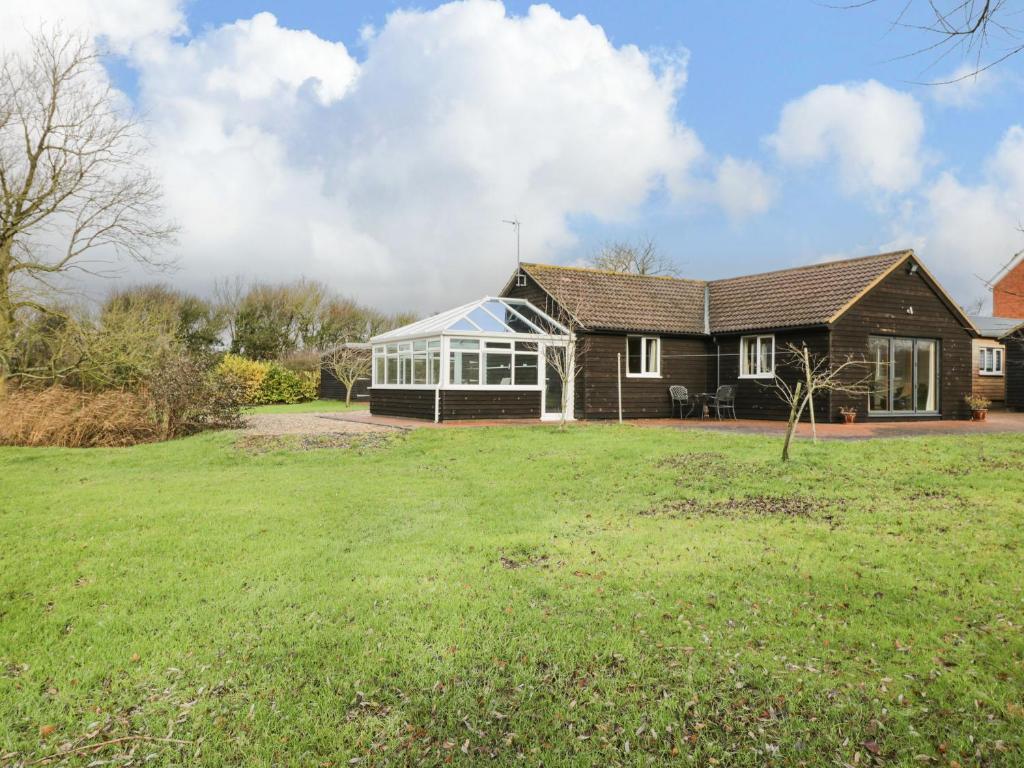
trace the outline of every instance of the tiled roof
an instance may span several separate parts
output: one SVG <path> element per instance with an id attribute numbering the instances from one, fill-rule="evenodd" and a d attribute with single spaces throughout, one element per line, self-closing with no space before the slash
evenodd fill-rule
<path id="1" fill-rule="evenodd" d="M 523 263 L 522 269 L 565 308 L 572 312 L 583 326 L 591 330 L 646 331 L 663 333 L 700 334 L 705 333 L 705 287 L 709 289 L 710 331 L 716 333 L 825 324 L 892 268 L 911 255 L 911 250 L 889 253 L 708 282 L 659 276 L 645 276 L 594 269 Z"/>
<path id="2" fill-rule="evenodd" d="M 586 328 L 591 330 L 646 331 L 662 333 L 701 334 L 705 332 L 704 307 L 705 282 L 659 276 L 646 276 L 593 269 L 524 263 L 520 267 Z"/>
<path id="3" fill-rule="evenodd" d="M 824 324 L 859 296 L 880 277 L 911 254 L 911 250 L 818 264 L 710 282 L 710 314 L 711 330 L 715 333 Z"/>
<path id="4" fill-rule="evenodd" d="M 1007 334 L 1016 330 L 1024 324 L 1024 319 L 1014 318 L 990 317 L 971 315 L 970 319 L 983 337 L 998 339 Z"/>

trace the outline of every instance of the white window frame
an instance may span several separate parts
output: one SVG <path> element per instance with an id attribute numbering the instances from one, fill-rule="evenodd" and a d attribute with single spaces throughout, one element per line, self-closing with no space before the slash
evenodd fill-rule
<path id="1" fill-rule="evenodd" d="M 1003 347 L 995 346 L 982 346 L 980 349 L 979 375 L 984 376 L 995 376 L 999 377 L 1004 375 L 1005 359 L 1005 351 Z"/>
<path id="2" fill-rule="evenodd" d="M 649 336 L 629 335 L 626 339 L 626 378 L 660 378 L 661 350 L 661 338 L 656 336 Z M 641 353 L 640 358 L 641 368 L 641 372 L 637 373 L 631 373 L 629 369 L 629 341 L 632 339 L 639 339 L 641 346 Z M 647 355 L 646 353 L 648 341 L 654 341 L 656 350 L 656 369 L 652 371 L 647 369 Z"/>
<path id="3" fill-rule="evenodd" d="M 740 338 L 739 353 L 739 379 L 769 379 L 775 377 L 776 353 L 775 334 L 770 334 L 745 335 Z M 770 340 L 771 346 L 771 362 L 770 369 L 766 371 L 760 370 L 762 343 L 766 340 Z M 751 372 L 747 369 L 747 348 L 752 341 L 755 346 L 755 360 L 759 370 Z"/>

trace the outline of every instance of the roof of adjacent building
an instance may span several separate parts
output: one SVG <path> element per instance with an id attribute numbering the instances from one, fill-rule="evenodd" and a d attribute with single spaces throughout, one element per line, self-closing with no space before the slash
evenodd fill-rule
<path id="1" fill-rule="evenodd" d="M 624 331 L 646 331 L 685 334 L 703 334 L 705 330 L 704 302 L 705 282 L 671 277 L 640 275 L 586 268 L 524 263 L 521 268 L 583 326 L 593 330 Z"/>
<path id="2" fill-rule="evenodd" d="M 594 330 L 635 331 L 688 334 L 723 333 L 763 329 L 825 325 L 833 321 L 902 262 L 914 255 L 910 249 L 713 281 L 692 280 L 660 276 L 646 276 L 586 268 L 525 263 L 520 268 L 586 328 Z"/>
<path id="3" fill-rule="evenodd" d="M 998 339 L 1016 330 L 1024 324 L 1024 319 L 1016 318 L 988 317 L 975 315 L 970 315 L 970 319 L 983 337 Z"/>

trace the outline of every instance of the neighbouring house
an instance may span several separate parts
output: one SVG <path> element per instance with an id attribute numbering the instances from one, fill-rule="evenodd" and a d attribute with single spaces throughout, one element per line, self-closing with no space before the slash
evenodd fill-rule
<path id="1" fill-rule="evenodd" d="M 972 343 L 974 364 L 973 365 L 972 392 L 991 400 L 994 405 L 1004 405 L 1006 398 L 1007 349 L 1004 337 L 1014 331 L 1024 320 L 1010 318 L 977 316 L 971 315 L 970 318 L 980 334 Z"/>
<path id="2" fill-rule="evenodd" d="M 993 299 L 993 318 L 988 319 L 993 327 L 984 330 L 1004 347 L 1002 365 L 1006 407 L 1024 410 L 1024 254 L 1020 254 L 1007 264 L 992 283 Z"/>
<path id="3" fill-rule="evenodd" d="M 346 385 L 339 381 L 328 365 L 324 362 L 321 366 L 318 395 L 319 399 L 332 399 L 345 400 L 347 395 Z M 367 401 L 370 396 L 371 377 L 367 377 L 356 379 L 352 388 L 352 401 Z M 342 346 L 364 354 L 368 362 L 371 357 L 371 345 L 367 343 L 348 342 Z"/>
<path id="4" fill-rule="evenodd" d="M 978 334 L 972 323 L 910 250 L 720 280 L 705 281 L 523 263 L 497 297 L 488 297 L 371 339 L 374 360 L 370 402 L 372 413 L 438 419 L 560 418 L 563 400 L 569 419 L 610 419 L 619 416 L 619 387 L 624 418 L 669 417 L 672 413 L 669 385 L 683 385 L 692 393 L 712 392 L 720 385 L 735 384 L 737 417 L 784 419 L 788 410 L 771 387 L 776 375 L 794 383 L 800 372 L 791 359 L 789 345 L 806 346 L 813 356 L 838 362 L 853 357 L 859 365 L 847 369 L 851 382 L 863 385 L 864 394 L 824 393 L 814 402 L 817 419 L 841 420 L 840 409 L 857 409 L 857 420 L 962 418 L 968 414 L 962 397 L 972 389 L 972 341 Z M 567 398 L 562 398 L 562 379 L 550 361 L 552 352 L 569 348 L 571 338 L 579 350 L 579 369 L 568 383 Z"/>

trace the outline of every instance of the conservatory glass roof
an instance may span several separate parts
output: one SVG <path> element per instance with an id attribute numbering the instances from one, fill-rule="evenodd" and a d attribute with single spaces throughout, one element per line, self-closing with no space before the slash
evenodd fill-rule
<path id="1" fill-rule="evenodd" d="M 568 335 L 568 329 L 524 299 L 489 297 L 484 298 L 373 337 L 371 343 L 383 343 L 415 337 L 435 335 L 497 335 L 504 334 L 556 336 Z"/>

